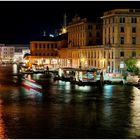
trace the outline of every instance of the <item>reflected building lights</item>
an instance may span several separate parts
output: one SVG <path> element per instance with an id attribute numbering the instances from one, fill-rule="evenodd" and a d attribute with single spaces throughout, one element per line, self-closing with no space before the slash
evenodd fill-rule
<path id="1" fill-rule="evenodd" d="M 89 86 L 76 86 L 76 89 L 82 91 L 86 92 L 90 91 L 91 87 Z"/>
<path id="2" fill-rule="evenodd" d="M 3 113 L 4 108 L 3 110 L 2 100 L 0 100 L 0 139 L 5 139 L 6 138 L 5 129 L 4 120 L 2 119 Z"/>

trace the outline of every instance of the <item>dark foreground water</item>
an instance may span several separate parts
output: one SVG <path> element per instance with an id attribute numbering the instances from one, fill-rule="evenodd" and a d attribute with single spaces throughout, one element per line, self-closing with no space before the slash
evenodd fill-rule
<path id="1" fill-rule="evenodd" d="M 15 138 L 32 139 L 39 138 L 37 139 L 50 138 L 93 138 L 140 138 L 140 90 L 134 87 L 125 86 L 117 85 L 106 85 L 101 89 L 96 88 L 96 87 L 72 85 L 68 82 L 56 81 L 50 80 L 46 81 L 46 85 L 42 92 L 36 91 L 32 89 L 28 89 L 24 87 L 17 83 L 17 77 L 11 75 L 12 71 L 12 67 L 0 67 L 0 138 Z M 40 75 L 35 75 L 33 76 L 37 77 Z"/>

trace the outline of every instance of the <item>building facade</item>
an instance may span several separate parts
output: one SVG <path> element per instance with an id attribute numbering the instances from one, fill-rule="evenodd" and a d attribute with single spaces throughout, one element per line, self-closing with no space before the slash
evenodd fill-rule
<path id="1" fill-rule="evenodd" d="M 80 68 L 84 69 L 93 68 L 97 68 L 104 69 L 105 67 L 105 59 L 103 55 L 104 53 L 104 49 L 103 45 L 98 45 L 100 46 L 83 46 L 80 48 L 79 49 L 75 48 L 61 49 L 60 60 L 60 66 L 63 67 L 67 67 Z"/>
<path id="2" fill-rule="evenodd" d="M 87 29 L 90 24 L 88 24 L 86 19 L 80 19 L 80 17 L 75 17 L 68 27 L 68 47 L 67 51 L 63 49 L 60 54 L 62 54 L 60 56 L 64 58 L 62 65 L 63 66 L 80 67 L 84 68 L 88 68 L 97 67 L 102 69 L 106 69 L 107 72 L 121 72 L 125 67 L 125 60 L 131 57 L 135 58 L 140 61 L 140 38 L 139 40 L 140 32 L 140 9 L 115 9 L 110 11 L 105 12 L 101 18 L 103 21 L 103 27 L 102 31 L 103 39 L 102 45 L 95 45 L 93 42 L 95 42 L 93 37 L 92 40 L 91 38 L 93 45 L 89 46 L 90 37 L 87 35 L 92 31 Z"/>
<path id="3" fill-rule="evenodd" d="M 113 66 L 114 67 L 113 71 L 116 72 L 116 71 L 120 71 L 121 67 L 121 63 L 122 65 L 126 59 L 132 57 L 137 58 L 135 59 L 140 60 L 140 38 L 139 40 L 140 32 L 140 9 L 115 9 L 110 11 L 104 12 L 103 17 L 101 17 L 103 20 L 103 44 L 106 49 L 106 53 L 108 52 L 107 66 L 110 67 L 111 70 Z M 111 52 L 113 52 L 112 56 L 110 59 Z"/>
<path id="4" fill-rule="evenodd" d="M 67 29 L 68 38 L 56 40 L 36 41 L 30 41 L 30 47 L 31 55 L 28 59 L 28 63 L 36 64 L 39 65 L 44 64 L 53 67 L 62 67 L 85 68 L 95 68 L 104 69 L 108 72 L 121 72 L 125 67 L 125 60 L 131 57 L 135 58 L 140 61 L 140 38 L 139 40 L 140 32 L 140 9 L 115 9 L 110 11 L 105 12 L 101 18 L 103 21 L 103 25 L 98 23 L 88 22 L 86 18 L 82 19 L 78 16 L 75 16 L 72 21 L 68 24 Z"/>
<path id="5" fill-rule="evenodd" d="M 59 53 L 58 53 L 61 48 L 63 48 L 67 47 L 67 39 L 64 38 L 68 36 L 63 34 L 62 36 L 59 36 L 59 38 L 54 38 L 50 37 L 48 38 L 44 38 L 44 40 L 35 41 L 31 41 L 30 44 L 30 51 L 31 55 L 27 57 L 26 58 L 26 64 L 27 62 L 30 66 L 34 65 L 38 65 L 49 66 L 50 68 L 54 68 L 59 67 Z"/>
<path id="6" fill-rule="evenodd" d="M 13 46 L 15 46 L 14 60 L 14 62 L 18 63 L 23 62 L 24 62 L 24 57 L 26 54 L 30 54 L 30 52 L 29 45 L 27 44 L 13 44 Z"/>
<path id="7" fill-rule="evenodd" d="M 68 47 L 71 48 L 78 48 L 82 46 L 89 46 L 102 44 L 102 24 L 100 23 L 96 23 L 90 22 L 86 19 L 88 18 L 81 19 L 79 16 L 75 16 L 72 20 L 73 21 L 69 23 L 67 27 L 68 35 Z"/>
<path id="8" fill-rule="evenodd" d="M 0 44 L 0 63 L 12 63 L 14 58 L 15 48 L 14 46 L 8 46 L 4 44 Z"/>

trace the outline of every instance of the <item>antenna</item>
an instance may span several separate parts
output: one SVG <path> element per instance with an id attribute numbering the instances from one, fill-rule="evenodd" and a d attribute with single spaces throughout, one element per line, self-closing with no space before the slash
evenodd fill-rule
<path id="1" fill-rule="evenodd" d="M 43 37 L 46 37 L 46 31 L 44 29 L 43 33 Z"/>
<path id="2" fill-rule="evenodd" d="M 68 26 L 67 25 L 67 17 L 65 12 L 64 17 L 64 27 Z"/>

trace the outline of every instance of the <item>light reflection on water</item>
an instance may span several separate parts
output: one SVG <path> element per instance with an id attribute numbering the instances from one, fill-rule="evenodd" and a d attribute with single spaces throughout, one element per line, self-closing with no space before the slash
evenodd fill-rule
<path id="1" fill-rule="evenodd" d="M 2 104 L 2 100 L 0 100 L 0 139 L 2 139 L 7 138 L 5 130 L 5 126 L 3 118 L 3 114 L 4 108 L 3 110 L 4 106 Z"/>
<path id="2" fill-rule="evenodd" d="M 45 84 L 45 88 L 41 91 L 38 91 L 32 88 L 27 88 L 19 84 L 18 86 L 13 83 L 12 75 L 11 77 L 10 75 L 6 81 L 5 76 L 9 75 L 9 67 L 7 73 L 5 69 L 0 68 L 0 131 L 0 138 L 24 138 L 22 139 L 37 138 L 39 139 L 44 138 L 92 138 L 139 138 L 140 136 L 140 97 L 140 90 L 134 87 L 125 86 L 117 85 L 106 85 L 101 89 L 97 88 L 97 87 L 73 85 L 68 82 L 48 80 Z M 42 77 L 42 75 L 34 75 L 34 78 Z M 15 84 L 18 80 L 16 78 Z"/>

